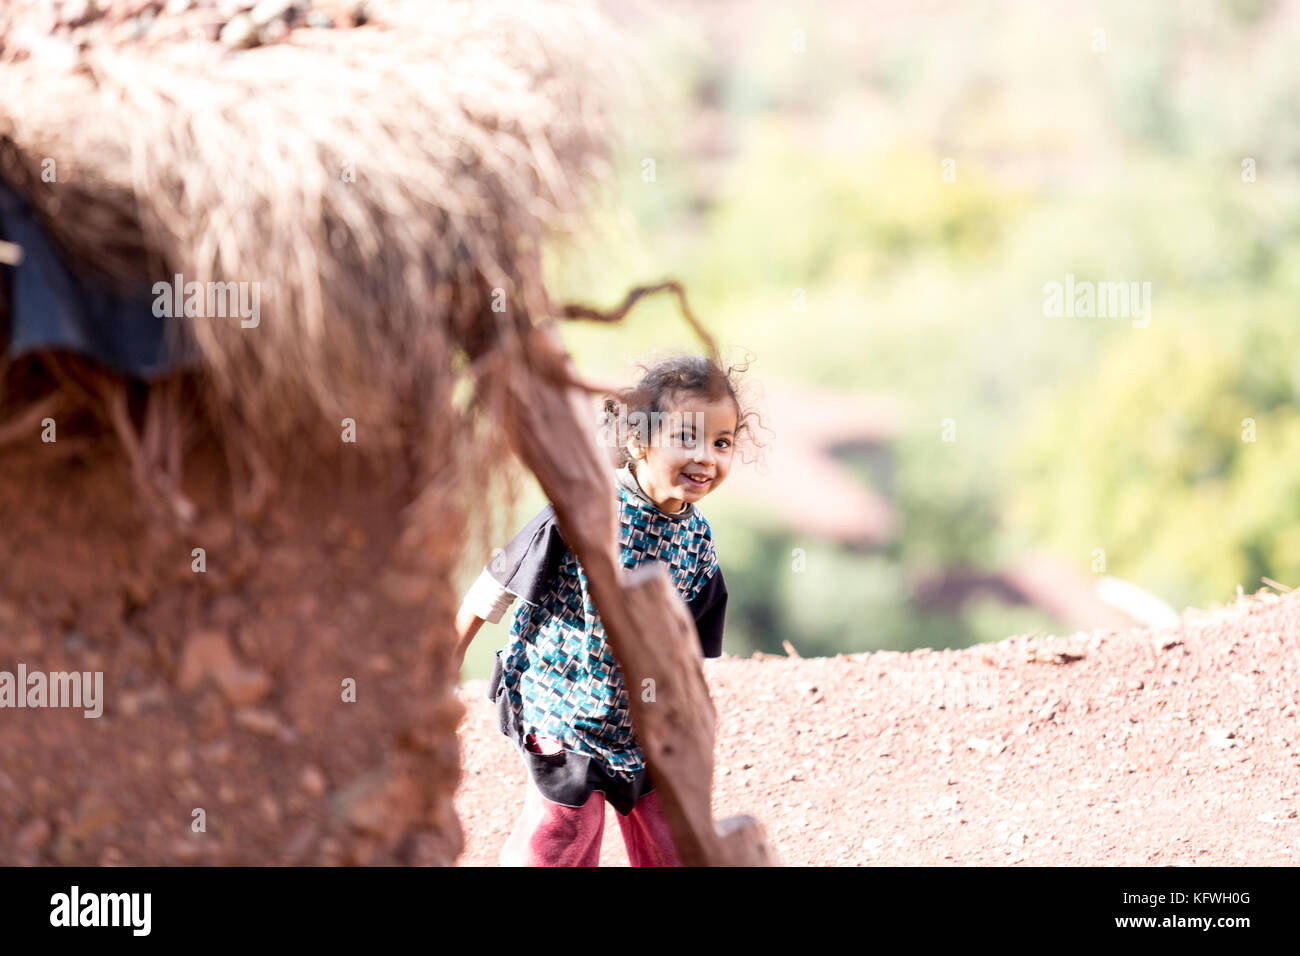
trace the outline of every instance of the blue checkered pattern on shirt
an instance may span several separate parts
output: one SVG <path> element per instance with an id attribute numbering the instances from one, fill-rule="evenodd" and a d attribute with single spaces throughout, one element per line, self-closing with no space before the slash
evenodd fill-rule
<path id="1" fill-rule="evenodd" d="M 566 749 L 596 757 L 612 770 L 628 774 L 645 768 L 645 757 L 633 734 L 626 689 L 588 590 L 587 577 L 570 549 L 546 593 L 537 605 L 521 604 L 516 613 L 503 663 L 503 684 L 524 734 L 535 733 L 560 740 Z M 696 508 L 690 518 L 674 521 L 619 486 L 619 538 L 622 565 L 629 570 L 654 559 L 666 564 L 674 585 L 687 603 L 693 599 L 718 566 L 710 526 Z"/>

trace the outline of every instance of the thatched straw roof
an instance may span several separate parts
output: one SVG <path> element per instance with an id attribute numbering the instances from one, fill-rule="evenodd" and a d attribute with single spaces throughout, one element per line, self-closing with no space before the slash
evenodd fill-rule
<path id="1" fill-rule="evenodd" d="M 240 50 L 203 38 L 142 44 L 36 42 L 13 21 L 0 37 L 0 176 L 24 194 L 73 269 L 121 288 L 144 288 L 180 273 L 188 281 L 259 282 L 261 323 L 245 329 L 237 319 L 195 318 L 185 323 L 201 355 L 203 385 L 225 431 L 265 456 L 338 446 L 342 418 L 357 421 L 358 446 L 375 453 L 401 453 L 427 441 L 440 450 L 463 449 L 462 467 L 474 467 L 473 447 L 494 455 L 493 445 L 469 440 L 471 424 L 451 395 L 478 342 L 491 341 L 496 354 L 518 348 L 520 329 L 549 310 L 539 268 L 539 246 L 550 233 L 573 225 L 607 159 L 601 98 L 619 58 L 612 30 L 585 4 L 554 2 L 403 3 L 371 1 L 366 26 L 350 29 L 295 29 L 272 45 Z M 53 158 L 57 180 L 42 180 L 42 162 Z"/>

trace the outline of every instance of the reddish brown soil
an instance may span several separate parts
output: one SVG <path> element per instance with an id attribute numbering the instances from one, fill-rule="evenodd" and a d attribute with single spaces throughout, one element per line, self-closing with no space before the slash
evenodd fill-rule
<path id="1" fill-rule="evenodd" d="M 747 812 L 760 818 L 784 863 L 792 865 L 1297 865 L 1300 861 L 1300 596 L 1263 594 L 1216 612 L 1193 612 L 1175 631 L 1096 632 L 1049 638 L 1018 638 L 956 651 L 883 652 L 814 659 L 720 659 L 704 665 L 719 714 L 714 817 Z M 496 729 L 482 680 L 459 688 L 469 713 L 461 729 L 464 778 L 455 804 L 465 832 L 464 865 L 492 865 L 522 803 L 525 776 L 520 760 Z M 613 810 L 608 807 L 602 865 L 627 865 Z"/>
<path id="2" fill-rule="evenodd" d="M 148 526 L 128 506 L 132 489 L 106 451 L 55 469 L 9 456 L 0 468 L 0 669 L 102 669 L 105 672 L 105 716 L 93 721 L 67 711 L 0 710 L 0 863 L 97 864 L 438 863 L 452 860 L 459 841 L 450 813 L 455 756 L 449 731 L 461 705 L 437 694 L 438 680 L 429 670 L 426 578 L 387 566 L 395 508 L 382 492 L 303 499 L 271 523 L 235 526 L 221 519 L 179 536 Z M 1300 862 L 1300 597 L 1254 597 L 1215 613 L 1193 614 L 1172 632 L 1084 632 L 1068 638 L 1018 639 L 957 651 L 808 658 L 718 659 L 704 664 L 719 714 L 714 816 L 749 813 L 761 819 L 785 864 L 1295 865 Z M 458 863 L 491 865 L 521 806 L 524 780 L 521 762 L 495 728 L 481 680 L 458 689 L 467 713 L 459 731 L 464 778 L 454 800 L 465 840 Z M 611 809 L 602 862 L 627 863 Z M 349 676 L 359 684 L 356 704 L 341 703 L 338 683 Z M 191 571 L 190 548 L 207 548 L 208 572 Z M 204 808 L 208 829 L 198 835 L 190 827 L 193 808 Z M 201 505 L 220 497 L 212 490 L 192 489 Z"/>
<path id="3" fill-rule="evenodd" d="M 232 522 L 219 488 L 189 487 L 206 518 L 187 531 L 144 520 L 136 511 L 132 486 L 110 442 L 92 440 L 82 455 L 60 421 L 59 442 L 25 457 L 7 448 L 0 467 L 0 671 L 103 671 L 103 715 L 96 719 L 68 709 L 0 709 L 0 865 L 209 865 L 449 863 L 457 854 L 460 834 L 450 810 L 457 758 L 452 730 L 460 714 L 430 655 L 431 574 L 416 575 L 391 563 L 402 495 L 370 484 L 354 488 L 305 485 L 267 521 Z M 197 546 L 206 550 L 206 571 L 196 574 L 191 553 Z M 355 680 L 355 702 L 343 700 L 342 683 Z M 204 810 L 206 830 L 194 832 L 194 810 Z M 220 466 L 209 462 L 193 474 L 220 474 Z M 455 595 L 443 593 L 432 598 L 450 608 Z"/>

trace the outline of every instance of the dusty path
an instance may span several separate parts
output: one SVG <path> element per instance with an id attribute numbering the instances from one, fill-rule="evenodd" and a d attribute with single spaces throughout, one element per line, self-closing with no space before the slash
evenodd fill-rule
<path id="1" fill-rule="evenodd" d="M 719 714 L 715 816 L 749 812 L 762 819 L 783 861 L 791 865 L 1300 865 L 1300 596 L 1266 594 L 1220 611 L 1197 613 L 1173 631 L 1098 632 L 1070 637 L 1019 638 L 957 651 L 885 652 L 803 660 L 722 658 L 704 665 Z M 496 729 L 480 680 L 459 689 L 469 711 L 460 729 L 465 777 L 455 803 L 466 835 L 461 865 L 492 865 L 524 797 L 523 765 Z M 612 809 L 608 809 L 601 865 L 627 865 Z"/>

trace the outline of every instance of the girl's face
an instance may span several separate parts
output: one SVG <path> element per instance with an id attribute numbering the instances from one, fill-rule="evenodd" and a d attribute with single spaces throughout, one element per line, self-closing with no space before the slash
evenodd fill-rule
<path id="1" fill-rule="evenodd" d="M 727 396 L 712 403 L 696 395 L 671 396 L 666 411 L 660 415 L 655 441 L 647 446 L 634 437 L 628 442 L 628 450 L 635 461 L 635 476 L 641 487 L 663 512 L 675 513 L 712 492 L 726 479 L 731 467 L 735 433 L 738 425 L 736 403 Z"/>

